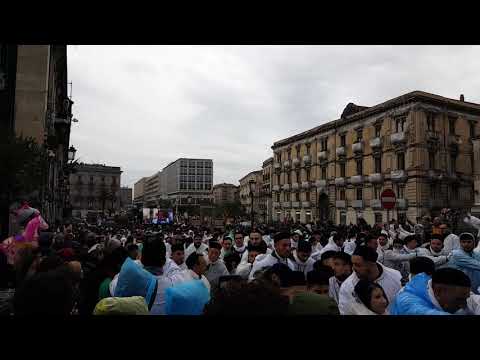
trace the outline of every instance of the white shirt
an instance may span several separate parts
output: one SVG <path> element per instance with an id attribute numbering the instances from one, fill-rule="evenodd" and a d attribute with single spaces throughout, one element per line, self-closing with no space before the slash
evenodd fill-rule
<path id="1" fill-rule="evenodd" d="M 359 280 L 355 270 L 341 285 L 339 293 L 339 310 L 341 315 L 351 315 L 355 314 L 354 306 L 357 301 L 354 295 L 354 289 Z M 379 284 L 385 292 L 389 303 L 392 303 L 394 298 L 401 288 L 401 279 L 402 277 L 399 271 L 386 267 L 379 263 L 377 264 L 382 267 L 383 271 L 379 278 L 374 281 L 374 282 Z"/>
<path id="2" fill-rule="evenodd" d="M 207 245 L 202 243 L 197 250 L 195 247 L 193 243 L 186 248 L 185 253 L 185 259 L 187 259 L 189 255 L 190 255 L 196 251 L 198 255 L 203 255 L 207 254 L 208 248 L 208 246 Z"/>
<path id="3" fill-rule="evenodd" d="M 300 271 L 304 273 L 307 277 L 307 273 L 313 270 L 313 265 L 316 261 L 314 259 L 310 257 L 304 262 L 303 262 L 298 258 L 296 250 L 293 251 L 293 256 L 295 260 L 294 267 L 295 267 L 295 271 Z"/>
<path id="4" fill-rule="evenodd" d="M 200 277 L 192 270 L 188 269 L 183 271 L 183 276 L 185 280 L 186 281 L 197 280 L 201 280 L 207 288 L 210 294 L 210 291 L 211 287 L 209 282 L 205 276 L 203 274 L 200 279 Z"/>
<path id="5" fill-rule="evenodd" d="M 341 283 L 337 280 L 335 276 L 333 276 L 329 278 L 329 292 L 328 294 L 330 298 L 331 298 L 338 304 L 339 298 L 338 300 L 339 295 L 339 291 L 341 286 Z"/>
<path id="6" fill-rule="evenodd" d="M 249 280 L 253 280 L 254 278 L 255 273 L 260 270 L 267 267 L 270 267 L 279 262 L 281 262 L 287 265 L 290 269 L 294 271 L 295 270 L 295 266 L 293 262 L 289 259 L 280 258 L 276 253 L 271 253 L 264 257 L 260 260 L 258 256 L 257 257 L 254 262 L 249 276 Z"/>
<path id="7" fill-rule="evenodd" d="M 443 251 L 448 254 L 452 253 L 450 252 L 461 248 L 460 244 L 460 240 L 458 236 L 452 233 L 453 234 L 449 234 L 444 240 L 444 246 Z"/>

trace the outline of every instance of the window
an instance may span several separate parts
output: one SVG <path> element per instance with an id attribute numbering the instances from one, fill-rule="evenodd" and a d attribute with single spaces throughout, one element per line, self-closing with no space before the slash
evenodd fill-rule
<path id="1" fill-rule="evenodd" d="M 345 211 L 341 211 L 340 214 L 340 224 L 345 225 L 346 225 L 346 213 Z"/>
<path id="2" fill-rule="evenodd" d="M 363 189 L 361 188 L 357 188 L 356 191 L 356 196 L 357 200 L 363 200 Z"/>
<path id="3" fill-rule="evenodd" d="M 339 191 L 339 194 L 340 200 L 345 200 L 345 189 L 344 191 L 343 189 Z"/>
<path id="4" fill-rule="evenodd" d="M 286 192 L 288 193 L 285 193 L 285 199 L 288 203 L 290 200 L 290 193 Z"/>
<path id="5" fill-rule="evenodd" d="M 296 214 L 296 221 L 299 222 L 300 222 L 300 211 L 297 211 Z"/>
<path id="6" fill-rule="evenodd" d="M 435 152 L 433 151 L 429 151 L 429 168 L 431 169 L 435 169 Z"/>
<path id="7" fill-rule="evenodd" d="M 456 160 L 457 158 L 455 154 L 451 154 L 450 157 L 450 171 L 451 173 L 455 173 L 456 171 Z"/>
<path id="8" fill-rule="evenodd" d="M 381 135 L 381 129 L 382 125 L 381 124 L 377 124 L 376 126 L 375 124 L 375 137 L 380 137 Z"/>
<path id="9" fill-rule="evenodd" d="M 341 163 L 340 166 L 340 175 L 341 177 L 345 177 L 345 163 Z"/>
<path id="10" fill-rule="evenodd" d="M 430 195 L 431 199 L 436 199 L 436 186 L 433 184 L 431 184 L 430 187 Z"/>
<path id="11" fill-rule="evenodd" d="M 327 179 L 327 169 L 326 167 L 322 167 L 321 174 L 321 179 Z"/>
<path id="12" fill-rule="evenodd" d="M 428 113 L 427 116 L 427 130 L 430 131 L 435 131 L 435 117 L 433 113 Z"/>
<path id="13" fill-rule="evenodd" d="M 299 183 L 301 182 L 300 172 L 298 169 L 296 172 L 296 182 Z"/>
<path id="14" fill-rule="evenodd" d="M 378 224 L 382 224 L 383 222 L 382 214 L 380 213 L 375 213 L 375 223 Z"/>
<path id="15" fill-rule="evenodd" d="M 305 197 L 306 201 L 310 201 L 310 192 L 308 191 L 305 192 Z"/>
<path id="16" fill-rule="evenodd" d="M 328 138 L 324 138 L 322 139 L 321 140 L 321 151 L 326 151 L 327 149 L 327 142 Z"/>
<path id="17" fill-rule="evenodd" d="M 363 159 L 359 159 L 356 161 L 357 175 L 362 175 L 363 173 Z"/>
<path id="18" fill-rule="evenodd" d="M 310 180 L 310 171 L 309 170 L 305 170 L 306 174 L 306 181 L 309 182 Z"/>
<path id="19" fill-rule="evenodd" d="M 311 221 L 311 213 L 312 212 L 308 211 L 306 213 L 306 223 L 310 223 Z"/>
<path id="20" fill-rule="evenodd" d="M 451 199 L 458 200 L 459 198 L 459 189 L 458 185 L 452 185 L 451 194 Z"/>
<path id="21" fill-rule="evenodd" d="M 406 214 L 405 212 L 401 212 L 401 214 L 399 211 L 398 216 L 398 221 L 399 223 L 403 223 L 406 222 Z"/>
<path id="22" fill-rule="evenodd" d="M 398 154 L 397 155 L 397 169 L 400 170 L 405 170 L 405 160 L 404 153 L 400 153 Z"/>
<path id="23" fill-rule="evenodd" d="M 405 131 L 406 117 L 401 117 L 396 119 L 396 132 L 401 132 Z"/>
<path id="24" fill-rule="evenodd" d="M 287 155 L 288 160 L 291 160 L 291 152 L 292 151 L 288 150 Z"/>
<path id="25" fill-rule="evenodd" d="M 280 202 L 280 193 L 276 193 L 276 202 Z"/>
<path id="26" fill-rule="evenodd" d="M 469 123 L 470 127 L 470 137 L 473 138 L 475 137 L 475 121 L 474 123 L 473 121 Z"/>
<path id="27" fill-rule="evenodd" d="M 93 176 L 90 176 L 90 183 L 93 183 L 94 179 L 93 181 Z"/>
<path id="28" fill-rule="evenodd" d="M 280 182 L 280 174 L 277 174 L 276 179 L 277 177 L 277 182 L 276 182 L 279 186 Z"/>
<path id="29" fill-rule="evenodd" d="M 341 135 L 340 138 L 340 142 L 342 147 L 346 146 L 346 135 Z"/>
<path id="30" fill-rule="evenodd" d="M 297 192 L 295 192 L 295 196 L 294 197 L 296 202 L 300 201 L 299 200 L 299 193 Z"/>
<path id="31" fill-rule="evenodd" d="M 382 173 L 381 161 L 381 157 L 379 156 L 374 158 L 375 164 L 374 163 L 375 167 L 375 173 Z"/>
<path id="32" fill-rule="evenodd" d="M 356 141 L 359 142 L 363 139 L 363 129 L 357 129 L 356 132 Z"/>
<path id="33" fill-rule="evenodd" d="M 307 156 L 310 152 L 311 145 L 312 144 L 308 143 L 306 145 L 306 154 Z"/>
<path id="34" fill-rule="evenodd" d="M 373 188 L 374 194 L 374 199 L 379 199 L 380 197 L 380 187 L 376 186 Z"/>
<path id="35" fill-rule="evenodd" d="M 397 198 L 402 199 L 404 199 L 404 186 L 402 185 L 397 185 Z"/>
<path id="36" fill-rule="evenodd" d="M 449 119 L 449 133 L 452 135 L 456 134 L 455 133 L 455 128 L 456 118 L 452 117 L 447 118 Z"/>

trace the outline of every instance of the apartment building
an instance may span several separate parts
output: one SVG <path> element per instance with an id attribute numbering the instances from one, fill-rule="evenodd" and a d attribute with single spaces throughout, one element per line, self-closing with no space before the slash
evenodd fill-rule
<path id="1" fill-rule="evenodd" d="M 232 184 L 223 183 L 221 184 L 217 184 L 213 186 L 212 192 L 214 204 L 221 205 L 227 203 L 232 203 L 238 201 L 239 197 L 238 195 L 239 187 Z"/>
<path id="2" fill-rule="evenodd" d="M 303 222 L 332 220 L 336 223 L 355 223 L 361 217 L 371 224 L 387 221 L 387 212 L 381 207 L 380 194 L 385 189 L 393 189 L 396 195 L 396 208 L 389 213 L 390 218 L 408 218 L 413 221 L 426 214 L 434 216 L 444 207 L 475 209 L 474 202 L 479 204 L 479 154 L 474 152 L 474 143 L 478 150 L 478 138 L 480 131 L 480 105 L 468 102 L 461 96 L 460 101 L 420 91 L 415 91 L 371 107 L 359 106 L 349 103 L 340 118 L 275 143 L 271 146 L 274 154 L 272 190 L 274 221 L 292 220 Z"/>
<path id="3" fill-rule="evenodd" d="M 252 208 L 252 199 L 253 201 L 254 223 L 263 222 L 260 209 L 261 199 L 260 195 L 262 190 L 263 184 L 263 170 L 257 170 L 249 173 L 243 177 L 239 181 L 240 185 L 239 194 L 240 198 L 240 202 L 245 213 L 250 217 Z M 254 184 L 253 193 L 251 193 L 250 186 L 252 180 Z"/>
<path id="4" fill-rule="evenodd" d="M 148 178 L 149 177 L 144 177 L 134 183 L 134 187 L 133 202 L 135 206 L 143 207 L 143 206 L 145 199 L 145 185 Z"/>

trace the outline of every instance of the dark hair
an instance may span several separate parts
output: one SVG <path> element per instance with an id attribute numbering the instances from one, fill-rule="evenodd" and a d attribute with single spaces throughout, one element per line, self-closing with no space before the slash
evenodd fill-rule
<path id="1" fill-rule="evenodd" d="M 460 234 L 459 238 L 460 242 L 462 240 L 470 240 L 474 242 L 475 242 L 475 237 L 474 235 L 470 233 L 465 232 L 461 234 Z"/>
<path id="2" fill-rule="evenodd" d="M 363 258 L 365 261 L 372 262 L 376 262 L 378 258 L 378 253 L 374 250 L 371 248 L 364 245 L 361 245 L 356 247 L 353 253 L 353 255 L 359 256 Z"/>
<path id="3" fill-rule="evenodd" d="M 416 257 L 409 260 L 410 272 L 410 273 L 414 275 L 422 273 L 425 273 L 431 277 L 435 270 L 435 266 L 434 262 L 430 258 L 419 256 L 420 257 Z"/>
<path id="4" fill-rule="evenodd" d="M 210 241 L 209 243 L 209 247 L 210 249 L 214 249 L 221 250 L 222 247 L 221 244 L 215 241 Z"/>
<path id="5" fill-rule="evenodd" d="M 317 260 L 313 265 L 313 270 L 316 271 L 323 272 L 327 272 L 329 275 L 329 277 L 334 276 L 334 272 L 332 268 L 330 266 L 324 265 L 322 264 L 322 260 Z"/>
<path id="6" fill-rule="evenodd" d="M 466 274 L 459 270 L 451 268 L 440 268 L 433 273 L 432 278 L 432 285 L 439 284 L 456 286 L 465 287 L 471 287 L 471 280 Z"/>
<path id="7" fill-rule="evenodd" d="M 248 282 L 244 281 L 232 281 L 225 287 L 216 292 L 212 299 L 205 309 L 205 314 L 213 316 L 256 316 L 283 315 L 287 313 L 289 304 L 288 298 L 281 295 L 279 289 L 265 282 L 259 281 Z"/>
<path id="8" fill-rule="evenodd" d="M 245 236 L 243 231 L 242 230 L 238 230 L 234 233 L 234 237 L 239 234 L 242 235 L 243 238 Z"/>
<path id="9" fill-rule="evenodd" d="M 405 237 L 403 241 L 403 245 L 404 243 L 405 245 L 414 240 L 418 242 L 415 236 L 413 235 L 409 235 Z"/>
<path id="10" fill-rule="evenodd" d="M 183 251 L 183 252 L 185 251 L 184 246 L 184 245 L 180 243 L 177 243 L 171 246 L 171 253 L 173 253 L 177 251 Z"/>
<path id="11" fill-rule="evenodd" d="M 135 244 L 129 244 L 126 249 L 127 249 L 128 253 L 129 252 L 133 251 L 138 250 L 138 246 Z"/>
<path id="12" fill-rule="evenodd" d="M 188 256 L 185 262 L 188 269 L 193 269 L 195 265 L 197 265 L 199 261 L 198 261 L 200 257 L 204 256 L 199 254 L 195 252 Z"/>
<path id="13" fill-rule="evenodd" d="M 371 301 L 373 290 L 377 288 L 381 289 L 384 296 L 387 302 L 387 307 L 389 302 L 385 292 L 383 288 L 378 284 L 370 281 L 364 280 L 359 280 L 354 289 L 357 296 L 366 307 L 371 310 Z"/>
<path id="14" fill-rule="evenodd" d="M 336 252 L 333 256 L 332 255 L 333 259 L 338 259 L 344 262 L 344 263 L 349 265 L 352 266 L 351 256 L 347 253 L 340 251 L 338 252 Z"/>
<path id="15" fill-rule="evenodd" d="M 55 254 L 50 256 L 49 256 L 42 259 L 40 263 L 38 265 L 36 271 L 37 273 L 51 271 L 49 270 L 54 270 L 58 268 L 64 264 L 65 262 L 61 257 Z"/>
<path id="16" fill-rule="evenodd" d="M 165 265 L 166 259 L 166 249 L 165 244 L 161 238 L 153 237 L 144 242 L 142 250 L 141 261 L 144 266 L 156 266 L 161 267 Z"/>
<path id="17" fill-rule="evenodd" d="M 286 239 L 290 240 L 290 234 L 287 232 L 280 232 L 276 234 L 275 234 L 273 238 L 274 242 L 275 245 L 278 241 Z"/>
<path id="18" fill-rule="evenodd" d="M 313 270 L 307 273 L 307 283 L 308 287 L 311 287 L 315 285 L 329 285 L 329 280 L 332 275 L 333 277 L 333 270 L 330 268 L 326 269 L 319 269 Z"/>
<path id="19" fill-rule="evenodd" d="M 247 249 L 250 253 L 250 251 L 255 251 L 262 254 L 265 254 L 267 250 L 267 246 L 265 242 L 263 241 L 260 242 L 260 243 L 256 245 L 248 244 Z"/>
<path id="20" fill-rule="evenodd" d="M 330 251 L 325 251 L 321 256 L 320 261 L 323 262 L 323 261 L 333 257 L 337 252 L 333 250 L 328 250 Z"/>
<path id="21" fill-rule="evenodd" d="M 337 233 L 333 235 L 333 241 L 336 242 L 340 240 L 344 239 L 342 234 L 338 233 Z"/>
<path id="22" fill-rule="evenodd" d="M 438 240 L 440 240 L 443 244 L 444 240 L 444 237 L 442 235 L 434 234 L 432 235 L 430 235 L 430 242 L 435 239 Z"/>
<path id="23" fill-rule="evenodd" d="M 22 316 L 40 315 L 69 316 L 73 307 L 73 288 L 72 283 L 67 273 L 58 269 L 45 272 L 38 273 L 29 278 L 16 290 L 14 297 L 14 314 Z"/>
<path id="24" fill-rule="evenodd" d="M 297 251 L 304 252 L 311 252 L 312 250 L 312 244 L 307 241 L 303 240 L 299 240 L 297 246 Z"/>
<path id="25" fill-rule="evenodd" d="M 233 270 L 233 266 L 234 262 L 237 266 L 241 261 L 241 257 L 235 251 L 224 256 L 224 259 L 223 259 L 228 271 L 230 272 Z"/>

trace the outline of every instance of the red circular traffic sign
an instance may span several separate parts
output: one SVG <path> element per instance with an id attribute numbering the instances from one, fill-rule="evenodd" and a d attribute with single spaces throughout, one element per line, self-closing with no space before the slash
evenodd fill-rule
<path id="1" fill-rule="evenodd" d="M 395 207 L 396 201 L 396 196 L 393 190 L 391 189 L 387 189 L 383 191 L 382 192 L 380 196 L 381 201 L 383 209 L 392 209 Z"/>

